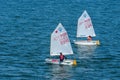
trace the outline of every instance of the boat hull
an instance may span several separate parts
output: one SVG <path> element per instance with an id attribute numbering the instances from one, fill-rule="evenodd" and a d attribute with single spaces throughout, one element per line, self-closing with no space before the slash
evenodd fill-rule
<path id="1" fill-rule="evenodd" d="M 49 58 L 45 59 L 46 63 L 51 64 L 66 65 L 76 65 L 76 60 L 68 60 L 70 59 L 65 60 L 62 62 L 59 61 L 59 59 L 50 59 Z"/>
<path id="2" fill-rule="evenodd" d="M 86 40 L 82 40 L 78 41 L 74 41 L 75 44 L 80 45 L 100 45 L 100 44 L 99 40 L 94 40 L 90 41 Z"/>

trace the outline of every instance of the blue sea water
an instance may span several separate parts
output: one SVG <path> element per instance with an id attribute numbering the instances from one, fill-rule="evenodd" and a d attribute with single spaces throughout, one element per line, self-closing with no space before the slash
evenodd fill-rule
<path id="1" fill-rule="evenodd" d="M 0 80 L 119 80 L 120 78 L 120 22 L 120 0 L 0 0 Z M 59 22 L 61 22 L 67 31 L 71 42 L 74 53 L 75 54 L 71 57 L 76 59 L 78 64 L 77 66 L 69 66 L 49 65 L 44 62 L 46 58 L 49 57 L 50 43 L 50 36 L 54 29 L 55 29 Z M 98 46 L 77 46 L 73 44 L 73 40 L 75 40 L 76 32 L 77 21 L 80 16 L 85 9 L 91 17 L 95 31 L 97 36 L 93 39 L 99 39 L 102 45 Z"/>

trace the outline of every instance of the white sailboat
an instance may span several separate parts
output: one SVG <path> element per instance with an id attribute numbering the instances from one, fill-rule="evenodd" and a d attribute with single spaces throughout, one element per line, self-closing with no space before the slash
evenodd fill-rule
<path id="1" fill-rule="evenodd" d="M 96 36 L 93 26 L 91 19 L 86 10 L 82 13 L 82 14 L 78 20 L 77 29 L 77 33 L 76 37 L 78 38 L 89 37 L 87 36 L 95 37 Z M 100 45 L 100 44 L 99 40 L 88 40 L 90 41 L 86 40 L 75 40 L 74 43 L 80 45 Z"/>
<path id="2" fill-rule="evenodd" d="M 59 56 L 60 54 L 61 51 L 63 55 L 72 55 L 73 53 L 73 52 L 70 42 L 67 32 L 61 23 L 59 23 L 57 27 L 53 32 L 51 35 L 51 39 L 50 50 L 50 56 Z M 47 64 L 48 63 L 53 64 L 68 65 L 76 65 L 76 60 L 72 60 L 66 59 L 62 62 L 59 61 L 59 59 L 51 59 L 49 58 L 45 60 Z"/>

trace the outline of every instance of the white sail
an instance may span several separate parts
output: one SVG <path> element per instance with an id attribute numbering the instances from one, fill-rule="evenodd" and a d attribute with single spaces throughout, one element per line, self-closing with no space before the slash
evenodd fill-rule
<path id="1" fill-rule="evenodd" d="M 50 50 L 50 54 L 51 56 L 60 55 L 60 51 L 61 52 L 65 55 L 73 54 L 73 52 L 70 42 L 67 32 L 64 27 L 63 27 L 61 23 L 59 23 L 57 27 L 53 32 L 51 35 L 51 41 Z"/>
<path id="2" fill-rule="evenodd" d="M 92 23 L 91 19 L 86 10 L 85 10 L 78 20 L 77 29 L 77 33 L 76 37 L 88 37 L 89 35 L 93 37 L 96 36 Z"/>

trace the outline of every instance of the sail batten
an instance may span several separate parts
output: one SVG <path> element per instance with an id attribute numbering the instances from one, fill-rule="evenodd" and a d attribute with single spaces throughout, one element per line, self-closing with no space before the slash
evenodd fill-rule
<path id="1" fill-rule="evenodd" d="M 58 24 L 58 25 L 51 35 L 51 39 L 50 50 L 50 54 L 51 56 L 55 56 L 60 55 L 60 51 L 61 52 L 65 55 L 69 55 L 74 53 L 73 52 L 70 42 L 67 32 L 61 23 Z"/>
<path id="2" fill-rule="evenodd" d="M 91 19 L 86 10 L 82 13 L 82 14 L 78 20 L 77 28 L 77 32 L 76 37 L 86 37 L 90 36 L 95 37 L 96 36 L 93 26 Z"/>

